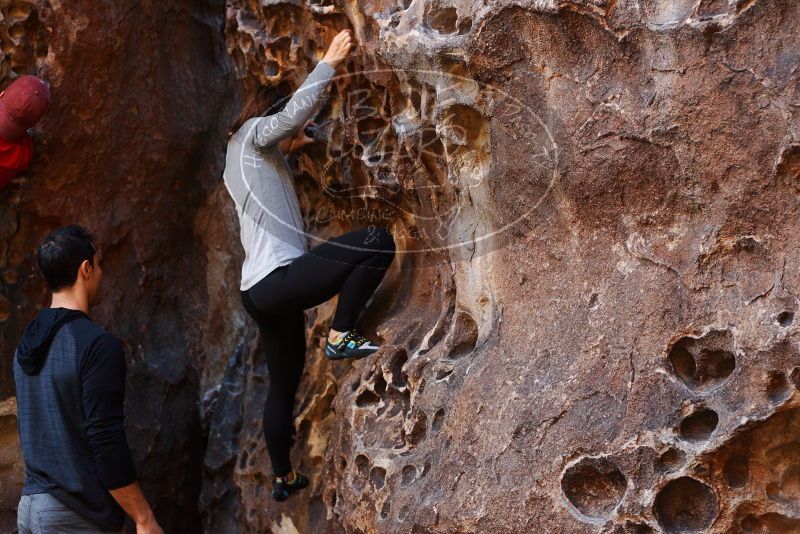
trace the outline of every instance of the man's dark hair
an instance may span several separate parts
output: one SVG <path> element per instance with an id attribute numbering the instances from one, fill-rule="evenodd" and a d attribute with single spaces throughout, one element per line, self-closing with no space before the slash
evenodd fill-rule
<path id="1" fill-rule="evenodd" d="M 88 260 L 91 265 L 96 251 L 93 236 L 83 227 L 76 225 L 69 225 L 55 230 L 42 240 L 37 251 L 37 261 L 39 269 L 50 288 L 54 292 L 73 286 L 77 280 L 79 268 L 84 260 Z"/>

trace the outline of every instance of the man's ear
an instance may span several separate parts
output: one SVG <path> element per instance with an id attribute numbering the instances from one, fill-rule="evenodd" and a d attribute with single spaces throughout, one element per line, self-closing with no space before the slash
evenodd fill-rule
<path id="1" fill-rule="evenodd" d="M 84 260 L 81 264 L 79 270 L 79 271 L 85 278 L 89 278 L 91 274 L 92 270 L 92 266 L 90 262 L 88 260 Z"/>

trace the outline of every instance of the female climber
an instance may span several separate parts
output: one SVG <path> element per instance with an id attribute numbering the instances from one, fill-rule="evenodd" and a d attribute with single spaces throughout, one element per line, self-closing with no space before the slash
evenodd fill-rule
<path id="1" fill-rule="evenodd" d="M 308 479 L 291 468 L 290 454 L 294 431 L 293 406 L 305 359 L 305 310 L 318 305 L 338 294 L 339 299 L 324 351 L 328 359 L 364 358 L 380 348 L 356 331 L 356 321 L 382 280 L 393 259 L 395 248 L 393 237 L 386 229 L 374 227 L 352 231 L 308 250 L 301 212 L 285 154 L 311 141 L 304 133 L 304 127 L 339 64 L 347 57 L 353 43 L 351 31 L 345 30 L 336 35 L 326 53 L 281 111 L 263 116 L 269 105 L 269 90 L 263 86 L 247 99 L 232 128 L 227 146 L 224 182 L 235 203 L 245 255 L 241 278 L 241 296 L 245 310 L 257 322 L 265 349 L 270 383 L 263 415 L 263 430 L 273 470 L 273 498 L 280 502 L 308 484 Z"/>

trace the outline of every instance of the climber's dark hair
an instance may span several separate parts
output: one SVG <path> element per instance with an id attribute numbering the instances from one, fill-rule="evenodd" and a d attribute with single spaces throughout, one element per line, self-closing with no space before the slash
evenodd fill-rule
<path id="1" fill-rule="evenodd" d="M 246 121 L 254 117 L 267 115 L 276 113 L 282 110 L 289 98 L 276 93 L 276 88 L 262 85 L 259 85 L 247 92 L 241 110 L 230 128 L 228 134 L 228 138 L 238 131 Z"/>
<path id="2" fill-rule="evenodd" d="M 69 225 L 55 230 L 43 239 L 37 249 L 37 261 L 39 269 L 51 290 L 56 292 L 73 286 L 77 279 L 80 266 L 87 259 L 92 266 L 96 249 L 93 236 L 83 227 L 76 225 Z"/>

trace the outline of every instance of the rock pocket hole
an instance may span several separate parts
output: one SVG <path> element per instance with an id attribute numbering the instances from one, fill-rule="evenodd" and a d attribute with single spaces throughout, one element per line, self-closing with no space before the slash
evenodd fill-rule
<path id="1" fill-rule="evenodd" d="M 388 500 L 383 503 L 380 513 L 380 517 L 383 521 L 384 520 L 388 517 L 391 509 L 390 507 L 390 503 Z"/>
<path id="2" fill-rule="evenodd" d="M 422 442 L 425 439 L 427 430 L 427 415 L 423 412 L 419 412 L 419 415 L 414 419 L 410 429 L 407 434 L 406 439 L 406 443 L 410 446 L 415 446 Z"/>
<path id="3" fill-rule="evenodd" d="M 399 511 L 397 516 L 399 521 L 403 522 L 404 521 L 405 521 L 408 516 L 410 512 L 410 508 L 408 505 L 404 505 Z"/>
<path id="4" fill-rule="evenodd" d="M 654 513 L 659 523 L 665 531 L 671 534 L 675 533 L 696 532 L 703 531 L 710 526 L 718 512 L 718 503 L 715 495 L 707 485 L 689 477 L 681 477 L 666 484 L 658 493 L 654 502 Z"/>
<path id="5" fill-rule="evenodd" d="M 794 320 L 794 312 L 790 311 L 784 311 L 779 313 L 777 317 L 777 321 L 780 326 L 784 327 L 788 327 L 792 325 Z"/>
<path id="6" fill-rule="evenodd" d="M 435 380 L 438 382 L 446 379 L 453 373 L 454 369 L 454 365 L 449 362 L 442 362 L 436 366 L 435 371 Z"/>
<path id="7" fill-rule="evenodd" d="M 413 107 L 417 110 L 421 110 L 422 106 L 422 98 L 420 92 L 416 90 L 413 90 L 410 97 L 411 103 Z"/>
<path id="8" fill-rule="evenodd" d="M 369 467 L 370 461 L 365 455 L 361 454 L 355 457 L 354 464 L 355 468 L 354 473 L 353 482 L 356 487 L 363 487 L 366 482 L 369 472 Z"/>
<path id="9" fill-rule="evenodd" d="M 385 485 L 385 481 L 386 471 L 383 467 L 376 466 L 371 469 L 370 475 L 370 479 L 371 483 L 376 490 L 381 488 Z"/>
<path id="10" fill-rule="evenodd" d="M 700 16 L 701 20 L 708 20 L 716 16 L 724 13 L 729 7 L 727 0 L 702 0 L 697 9 L 697 14 Z"/>
<path id="11" fill-rule="evenodd" d="M 27 3 L 13 2 L 8 12 L 8 17 L 14 19 L 23 20 L 27 19 L 30 15 L 33 7 Z"/>
<path id="12" fill-rule="evenodd" d="M 428 26 L 442 34 L 452 34 L 458 32 L 458 16 L 456 8 L 452 7 L 438 8 L 434 7 L 427 13 L 426 20 Z"/>
<path id="13" fill-rule="evenodd" d="M 689 415 L 682 420 L 679 426 L 679 434 L 682 439 L 692 442 L 701 442 L 709 439 L 718 425 L 719 417 L 715 411 L 708 409 L 700 409 Z"/>
<path id="14" fill-rule="evenodd" d="M 372 388 L 364 390 L 356 399 L 356 405 L 359 407 L 366 407 L 376 405 L 386 400 L 387 386 L 387 382 L 380 372 L 375 378 Z"/>
<path id="15" fill-rule="evenodd" d="M 374 391 L 367 389 L 362 392 L 356 399 L 356 405 L 362 408 L 379 404 L 381 399 Z"/>
<path id="16" fill-rule="evenodd" d="M 674 344 L 667 353 L 673 372 L 688 388 L 704 391 L 711 389 L 725 381 L 735 369 L 736 363 L 734 354 L 729 350 L 722 348 L 717 348 L 718 345 L 732 345 L 732 336 L 727 332 L 713 332 L 702 338 L 684 337 Z"/>
<path id="17" fill-rule="evenodd" d="M 786 374 L 781 371 L 772 371 L 768 373 L 766 387 L 766 395 L 771 402 L 776 404 L 786 399 L 790 393 L 790 387 Z"/>
<path id="18" fill-rule="evenodd" d="M 448 342 L 450 346 L 448 353 L 449 358 L 457 359 L 473 352 L 477 343 L 478 337 L 478 329 L 476 321 L 471 314 L 462 311 L 457 314 L 455 321 L 454 327 Z"/>
<path id="19" fill-rule="evenodd" d="M 375 378 L 374 389 L 375 393 L 382 399 L 386 397 L 387 382 L 381 373 Z"/>
<path id="20" fill-rule="evenodd" d="M 727 485 L 732 488 L 740 488 L 745 486 L 749 479 L 749 457 L 739 454 L 734 454 L 728 458 L 723 467 L 723 476 Z"/>
<path id="21" fill-rule="evenodd" d="M 386 121 L 380 117 L 369 116 L 357 121 L 359 141 L 364 145 L 371 145 L 377 141 L 385 132 L 387 125 Z"/>
<path id="22" fill-rule="evenodd" d="M 669 355 L 669 359 L 675 374 L 686 384 L 693 383 L 696 369 L 695 359 L 689 351 L 680 345 L 676 344 L 670 352 Z"/>
<path id="23" fill-rule="evenodd" d="M 25 31 L 24 27 L 20 24 L 15 24 L 8 28 L 8 33 L 11 38 L 16 40 L 21 38 L 25 36 Z"/>
<path id="24" fill-rule="evenodd" d="M 431 427 L 432 432 L 438 432 L 441 428 L 443 424 L 444 420 L 444 416 L 445 412 L 441 407 L 440 409 L 436 411 L 433 417 Z"/>
<path id="25" fill-rule="evenodd" d="M 417 477 L 417 468 L 413 465 L 407 465 L 402 468 L 401 475 L 401 486 L 406 487 L 412 485 L 416 481 Z"/>
<path id="26" fill-rule="evenodd" d="M 276 61 L 266 60 L 264 68 L 267 76 L 273 77 L 279 74 L 280 70 L 280 65 Z"/>
<path id="27" fill-rule="evenodd" d="M 392 378 L 391 381 L 392 385 L 398 388 L 405 386 L 407 381 L 407 376 L 402 367 L 407 363 L 408 359 L 407 354 L 405 350 L 399 350 L 393 357 L 389 366 Z"/>
<path id="28" fill-rule="evenodd" d="M 685 461 L 685 453 L 675 448 L 669 448 L 660 455 L 656 463 L 656 469 L 661 473 L 666 473 L 675 471 L 683 465 Z"/>
<path id="29" fill-rule="evenodd" d="M 459 35 L 463 35 L 467 33 L 471 30 L 472 26 L 472 20 L 469 16 L 459 20 L 457 26 L 457 30 Z"/>
<path id="30" fill-rule="evenodd" d="M 625 493 L 627 485 L 627 480 L 613 463 L 600 459 L 584 459 L 569 468 L 564 474 L 561 481 L 562 490 L 571 504 L 584 515 L 591 518 L 607 519 L 622 499 Z"/>
<path id="31" fill-rule="evenodd" d="M 700 364 L 697 369 L 696 378 L 701 385 L 712 384 L 720 382 L 730 376 L 735 368 L 735 357 L 731 352 L 724 350 L 702 350 L 700 358 Z"/>

